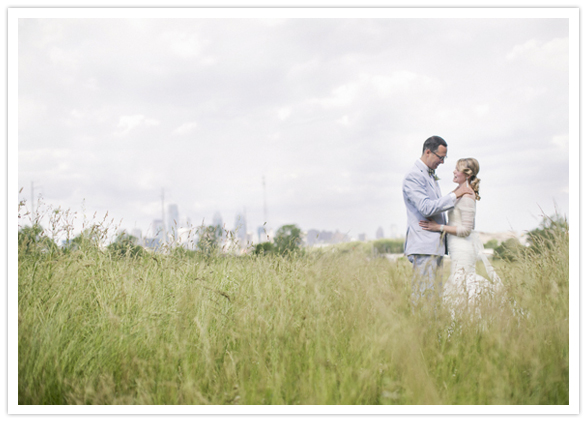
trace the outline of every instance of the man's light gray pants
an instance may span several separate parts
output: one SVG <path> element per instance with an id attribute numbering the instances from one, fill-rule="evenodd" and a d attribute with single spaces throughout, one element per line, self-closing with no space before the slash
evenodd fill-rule
<path id="1" fill-rule="evenodd" d="M 406 256 L 413 265 L 412 292 L 411 297 L 413 305 L 419 302 L 424 298 L 433 299 L 438 299 L 442 297 L 442 270 L 443 256 L 415 254 Z"/>

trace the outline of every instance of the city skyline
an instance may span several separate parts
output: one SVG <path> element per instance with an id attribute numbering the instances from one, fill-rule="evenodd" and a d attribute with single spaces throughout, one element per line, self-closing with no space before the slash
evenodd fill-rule
<path id="1" fill-rule="evenodd" d="M 239 239 L 246 242 L 248 240 L 254 243 L 267 241 L 266 235 L 270 237 L 281 227 L 269 227 L 265 224 L 254 227 L 250 225 L 247 226 L 246 212 L 235 213 L 235 221 L 232 226 L 225 223 L 220 212 L 216 211 L 211 221 L 204 218 L 201 224 L 195 225 L 191 224 L 191 219 L 189 215 L 182 215 L 176 203 L 170 203 L 165 206 L 169 213 L 173 213 L 173 218 L 168 213 L 166 218 L 168 222 L 163 226 L 162 219 L 158 218 L 153 219 L 152 223 L 145 229 L 137 227 L 130 230 L 126 229 L 120 230 L 137 238 L 145 238 L 160 237 L 165 233 L 167 241 L 181 237 L 183 231 L 188 230 L 196 232 L 198 228 L 203 228 L 212 226 L 221 228 L 226 231 L 230 231 L 236 234 Z M 349 240 L 356 240 L 361 241 L 388 238 L 393 239 L 403 238 L 398 233 L 396 224 L 392 224 L 386 229 L 382 226 L 378 226 L 377 230 L 373 233 L 359 233 L 352 237 L 348 237 L 347 233 L 342 233 L 337 229 L 333 232 L 323 230 L 318 227 L 299 227 L 304 234 L 310 235 L 310 233 L 324 233 L 339 234 L 344 236 Z"/>

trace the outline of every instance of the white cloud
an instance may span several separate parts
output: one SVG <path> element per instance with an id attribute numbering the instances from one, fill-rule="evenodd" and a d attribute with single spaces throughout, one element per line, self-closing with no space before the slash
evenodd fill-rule
<path id="1" fill-rule="evenodd" d="M 527 102 L 533 101 L 549 93 L 549 88 L 542 86 L 522 86 L 515 90 L 519 98 Z"/>
<path id="2" fill-rule="evenodd" d="M 370 83 L 381 95 L 386 96 L 399 90 L 409 90 L 414 85 L 423 86 L 431 84 L 431 79 L 427 77 L 421 76 L 409 71 L 399 71 L 393 73 L 389 76 L 376 75 L 368 79 Z"/>
<path id="3" fill-rule="evenodd" d="M 488 104 L 480 104 L 476 106 L 475 105 L 474 110 L 475 114 L 480 117 L 486 116 L 488 113 L 490 108 Z"/>
<path id="4" fill-rule="evenodd" d="M 283 107 L 278 110 L 278 118 L 283 121 L 284 120 L 286 120 L 291 114 L 291 108 L 289 107 Z"/>
<path id="5" fill-rule="evenodd" d="M 159 121 L 154 119 L 146 119 L 144 115 L 139 114 L 137 115 L 122 116 L 119 118 L 119 122 L 117 126 L 120 130 L 115 133 L 117 135 L 125 135 L 137 127 L 142 125 L 149 126 L 154 126 L 159 125 Z"/>
<path id="6" fill-rule="evenodd" d="M 41 36 L 35 39 L 34 43 L 38 46 L 42 47 L 48 44 L 54 43 L 60 41 L 63 37 L 63 26 L 58 20 L 52 19 L 43 19 L 36 21 L 39 25 Z"/>
<path id="7" fill-rule="evenodd" d="M 214 57 L 203 57 L 200 63 L 206 65 L 206 66 L 210 66 L 215 64 L 217 63 L 217 59 Z"/>
<path id="8" fill-rule="evenodd" d="M 71 116 L 76 119 L 80 119 L 84 117 L 85 115 L 85 113 L 79 110 L 75 109 L 72 109 L 70 113 Z"/>
<path id="9" fill-rule="evenodd" d="M 98 88 L 98 83 L 96 79 L 92 77 L 86 81 L 86 82 L 84 86 L 89 89 L 92 90 L 97 90 Z"/>
<path id="10" fill-rule="evenodd" d="M 62 49 L 58 47 L 54 46 L 49 51 L 49 57 L 52 63 L 56 66 L 60 67 L 65 70 L 73 70 L 77 68 L 79 59 L 75 53 L 69 52 Z"/>
<path id="11" fill-rule="evenodd" d="M 530 40 L 525 43 L 514 46 L 512 50 L 508 53 L 507 58 L 509 60 L 513 60 L 527 56 L 539 50 L 538 44 L 536 40 Z"/>
<path id="12" fill-rule="evenodd" d="M 183 58 L 190 58 L 199 56 L 203 48 L 203 44 L 196 33 L 175 31 L 162 34 L 161 40 L 170 47 L 171 51 Z"/>
<path id="13" fill-rule="evenodd" d="M 350 120 L 348 116 L 349 115 L 345 115 L 336 121 L 338 122 L 336 123 L 342 124 L 340 125 L 346 126 L 350 125 Z"/>
<path id="14" fill-rule="evenodd" d="M 548 67 L 556 69 L 563 69 L 568 67 L 569 42 L 568 38 L 555 38 L 550 41 L 540 45 L 536 39 L 532 39 L 523 44 L 515 45 L 506 58 L 511 61 L 522 60 L 536 66 Z"/>
<path id="15" fill-rule="evenodd" d="M 361 82 L 352 82 L 347 84 L 339 86 L 332 91 L 332 95 L 328 97 L 324 98 L 320 98 L 311 100 L 311 101 L 319 104 L 325 108 L 341 107 L 345 106 L 350 105 L 355 97 L 361 86 Z"/>
<path id="16" fill-rule="evenodd" d="M 72 150 L 61 148 L 57 149 L 47 148 L 40 148 L 35 150 L 23 151 L 19 151 L 19 160 L 21 164 L 28 165 L 36 171 L 45 171 L 58 169 L 62 171 L 69 168 L 68 162 L 72 160 Z"/>
<path id="17" fill-rule="evenodd" d="M 185 123 L 178 127 L 173 131 L 173 134 L 178 135 L 185 135 L 190 133 L 194 131 L 193 130 L 197 128 L 198 124 L 195 122 L 187 122 L 189 123 Z"/>
<path id="18" fill-rule="evenodd" d="M 287 22 L 287 19 L 281 18 L 261 18 L 263 19 L 259 19 L 259 22 L 269 27 L 273 27 L 280 26 Z"/>
<path id="19" fill-rule="evenodd" d="M 558 135 L 553 137 L 552 139 L 552 143 L 562 149 L 564 149 L 568 150 L 569 142 L 569 136 L 565 134 L 566 135 Z"/>
<path id="20" fill-rule="evenodd" d="M 427 76 L 408 71 L 397 71 L 387 75 L 379 75 L 361 74 L 358 79 L 335 88 L 330 96 L 322 98 L 316 98 L 311 101 L 319 104 L 326 109 L 340 107 L 349 106 L 361 96 L 375 94 L 380 97 L 385 98 L 395 95 L 399 93 L 413 95 L 414 93 L 423 94 L 439 93 L 442 86 L 439 80 Z"/>
<path id="21" fill-rule="evenodd" d="M 37 121 L 44 117 L 49 109 L 48 104 L 37 98 L 29 97 L 19 98 L 18 108 L 19 106 L 19 124 L 24 125 L 25 123 Z"/>

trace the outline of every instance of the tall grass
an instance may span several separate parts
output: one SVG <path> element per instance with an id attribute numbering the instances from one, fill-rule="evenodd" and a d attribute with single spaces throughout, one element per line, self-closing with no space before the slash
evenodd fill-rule
<path id="1" fill-rule="evenodd" d="M 371 257 L 357 249 L 344 252 L 323 251 L 289 256 L 207 256 L 176 253 L 146 254 L 138 258 L 118 257 L 90 244 L 70 253 L 19 253 L 18 382 L 19 404 L 524 404 L 569 404 L 568 233 L 562 232 L 538 253 L 524 254 L 516 262 L 496 264 L 504 285 L 503 296 L 485 300 L 475 311 L 452 314 L 442 306 L 434 313 L 410 308 L 411 266 L 403 258 L 395 262 Z"/>

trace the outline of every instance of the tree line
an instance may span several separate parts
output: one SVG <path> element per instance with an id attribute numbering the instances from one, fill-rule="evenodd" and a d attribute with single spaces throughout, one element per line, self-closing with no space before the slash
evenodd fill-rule
<path id="1" fill-rule="evenodd" d="M 18 234 L 19 255 L 24 254 L 45 253 L 67 253 L 87 247 L 99 247 L 103 239 L 99 226 L 87 229 L 59 247 L 46 233 L 40 224 L 36 223 L 31 226 L 20 227 Z M 550 217 L 545 217 L 538 227 L 528 233 L 529 247 L 525 247 L 514 237 L 499 244 L 496 240 L 491 240 L 483 245 L 494 250 L 494 258 L 509 261 L 515 261 L 521 252 L 526 252 L 536 253 L 549 247 L 555 237 L 568 232 L 569 227 L 566 218 L 557 215 Z M 303 250 L 303 242 L 302 231 L 296 224 L 289 224 L 279 227 L 272 241 L 263 242 L 253 245 L 248 245 L 248 249 L 255 255 L 285 255 L 298 253 Z M 222 252 L 223 242 L 226 238 L 234 242 L 234 232 L 226 231 L 219 226 L 199 227 L 195 250 L 188 250 L 181 246 L 173 247 L 172 252 L 179 253 L 211 255 Z M 113 256 L 124 257 L 140 257 L 146 252 L 145 248 L 138 244 L 137 238 L 125 232 L 121 232 L 116 237 L 106 248 Z M 403 254 L 403 240 L 381 239 L 372 242 L 373 250 L 379 254 Z"/>

